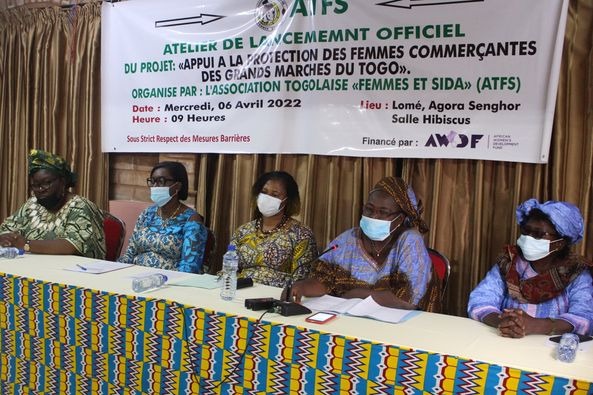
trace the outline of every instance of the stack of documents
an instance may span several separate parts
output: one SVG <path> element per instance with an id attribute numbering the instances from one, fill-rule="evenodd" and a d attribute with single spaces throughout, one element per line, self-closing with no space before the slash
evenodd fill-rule
<path id="1" fill-rule="evenodd" d="M 312 310 L 319 311 L 326 311 L 339 313 L 347 315 L 371 318 L 377 320 L 393 323 L 398 323 L 407 320 L 420 312 L 416 310 L 407 310 L 385 307 L 377 304 L 371 296 L 364 299 L 355 298 L 347 299 L 327 295 L 324 296 L 304 299 L 302 304 Z"/>

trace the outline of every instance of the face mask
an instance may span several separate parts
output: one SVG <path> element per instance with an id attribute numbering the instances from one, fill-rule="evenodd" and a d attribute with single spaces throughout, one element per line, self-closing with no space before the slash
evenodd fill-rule
<path id="1" fill-rule="evenodd" d="M 394 230 L 390 230 L 391 223 L 399 218 L 401 214 L 392 220 L 393 221 L 375 219 L 370 217 L 362 216 L 360 222 L 360 227 L 366 236 L 370 239 L 374 241 L 382 241 L 386 239 L 390 234 L 398 228 L 401 224 L 397 226 Z"/>
<path id="2" fill-rule="evenodd" d="M 536 261 L 546 257 L 550 254 L 556 250 L 550 250 L 550 245 L 552 241 L 544 239 L 536 239 L 528 235 L 522 235 L 517 239 L 517 244 L 520 248 L 523 255 L 528 261 Z M 553 241 L 562 240 L 560 239 L 556 240 Z"/>
<path id="3" fill-rule="evenodd" d="M 169 202 L 172 198 L 170 195 L 169 191 L 169 187 L 151 187 L 151 200 L 155 203 L 160 207 L 162 207 Z"/>
<path id="4" fill-rule="evenodd" d="M 271 196 L 263 193 L 260 193 L 257 198 L 257 207 L 261 214 L 265 217 L 269 217 L 273 216 L 277 214 L 281 211 L 280 207 L 283 201 L 283 200 Z"/>

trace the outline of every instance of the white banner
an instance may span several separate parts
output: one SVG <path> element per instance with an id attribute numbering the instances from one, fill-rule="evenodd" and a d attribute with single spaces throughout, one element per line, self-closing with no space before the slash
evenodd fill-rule
<path id="1" fill-rule="evenodd" d="M 524 162 L 547 162 L 568 0 L 209 0 L 132 0 L 102 5 L 102 149 L 107 152 L 303 153 L 356 156 L 485 159 Z"/>

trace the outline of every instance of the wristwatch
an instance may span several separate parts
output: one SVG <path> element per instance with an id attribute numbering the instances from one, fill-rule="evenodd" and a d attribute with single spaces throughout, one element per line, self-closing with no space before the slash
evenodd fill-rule
<path id="1" fill-rule="evenodd" d="M 30 252 L 30 241 L 28 240 L 27 239 L 24 245 L 23 250 L 26 252 Z"/>

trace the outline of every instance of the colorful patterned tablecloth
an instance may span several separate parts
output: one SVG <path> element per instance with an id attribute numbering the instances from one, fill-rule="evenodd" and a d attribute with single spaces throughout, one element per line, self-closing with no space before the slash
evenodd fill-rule
<path id="1" fill-rule="evenodd" d="M 482 362 L 341 336 L 267 321 L 265 315 L 261 322 L 164 300 L 149 299 L 45 282 L 9 275 L 0 275 L 0 394 L 231 394 L 297 393 L 308 394 L 385 394 L 512 393 L 593 394 L 593 384 L 498 366 Z"/>

